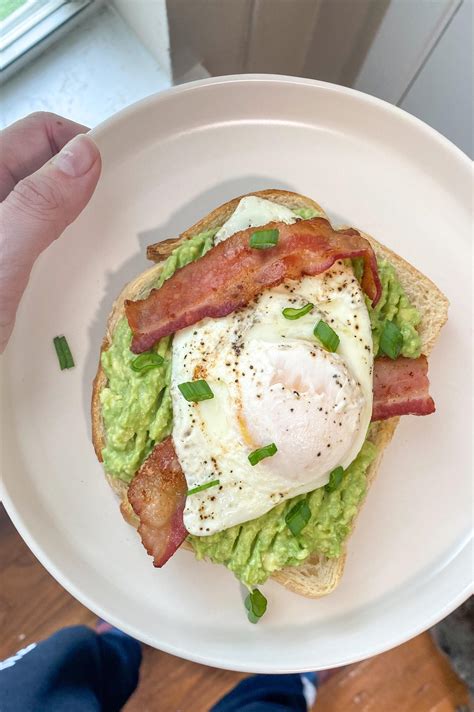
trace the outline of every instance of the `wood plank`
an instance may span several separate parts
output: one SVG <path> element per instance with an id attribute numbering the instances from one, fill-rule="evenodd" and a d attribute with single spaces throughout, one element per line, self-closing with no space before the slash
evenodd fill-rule
<path id="1" fill-rule="evenodd" d="M 89 625 L 94 623 L 96 619 L 94 615 L 69 595 L 50 575 L 37 560 L 24 543 L 7 516 L 2 505 L 0 505 L 0 629 L 2 633 L 0 637 L 0 659 L 6 658 L 20 648 L 50 635 L 59 628 L 70 625 L 83 624 Z"/>
<path id="2" fill-rule="evenodd" d="M 319 708 L 323 712 L 377 712 L 381 710 L 389 712 L 454 712 L 459 705 L 467 704 L 467 692 L 462 682 L 450 667 L 448 662 L 437 649 L 429 633 L 427 632 L 388 652 L 357 664 L 346 667 L 333 676 L 321 688 L 319 698 Z"/>
<path id="3" fill-rule="evenodd" d="M 314 709 L 320 712 L 455 712 L 456 708 L 468 702 L 465 687 L 436 648 L 429 634 L 424 634 L 387 653 L 340 670 L 326 680 L 320 689 L 318 703 Z M 46 637 L 62 626 L 81 624 L 94 626 L 95 616 L 67 593 L 46 571 L 31 553 L 15 530 L 0 504 L 0 659 L 4 659 L 26 645 Z M 244 675 L 195 664 L 145 646 L 139 688 L 124 708 L 125 712 L 188 712 L 205 712 Z"/>
<path id="4" fill-rule="evenodd" d="M 123 712 L 191 712 L 206 712 L 241 679 L 247 675 L 207 667 L 179 659 L 148 647 L 144 653 L 139 687 L 125 707 Z"/>

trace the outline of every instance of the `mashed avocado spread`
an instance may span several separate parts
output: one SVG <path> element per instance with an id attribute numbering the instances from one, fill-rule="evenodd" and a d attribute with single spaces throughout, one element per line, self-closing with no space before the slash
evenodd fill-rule
<path id="1" fill-rule="evenodd" d="M 350 530 L 352 521 L 365 494 L 366 488 L 366 471 L 376 455 L 376 447 L 367 439 L 358 456 L 345 471 L 341 484 L 331 493 L 324 486 L 304 495 L 298 496 L 279 505 L 260 517 L 207 537 L 188 537 L 199 559 L 208 558 L 214 562 L 226 565 L 245 585 L 252 586 L 263 583 L 273 572 L 283 568 L 300 564 L 316 551 L 329 557 L 337 557 L 341 552 L 341 546 Z M 286 514 L 300 499 L 306 499 L 311 515 L 309 522 L 298 535 L 292 534 L 285 521 Z"/>
<path id="2" fill-rule="evenodd" d="M 189 540 L 198 558 L 206 558 L 225 565 L 244 583 L 249 586 L 263 583 L 273 572 L 287 566 L 300 564 L 315 552 L 331 557 L 339 556 L 343 542 L 350 530 L 352 521 L 365 494 L 367 469 L 376 456 L 376 448 L 370 441 L 370 427 L 368 437 L 357 457 L 345 471 L 342 481 L 334 491 L 329 492 L 326 486 L 282 503 L 260 517 L 207 537 L 190 536 Z M 164 357 L 164 364 L 143 374 L 133 372 L 129 364 L 136 356 L 130 351 L 131 333 L 126 317 L 122 317 L 115 330 L 109 349 L 102 354 L 102 365 L 109 384 L 101 393 L 102 413 L 107 445 L 102 452 L 106 472 L 129 483 L 156 443 L 168 436 L 172 430 L 172 405 L 169 390 L 171 371 L 171 337 L 163 338 L 152 350 Z M 378 353 L 380 336 L 385 320 L 395 321 L 403 336 L 402 356 L 417 358 L 420 353 L 421 343 L 416 328 L 420 321 L 420 314 L 410 303 L 391 264 L 383 259 L 378 259 L 378 267 L 383 289 L 381 298 L 374 310 L 367 301 L 374 343 L 374 354 Z M 217 229 L 198 234 L 175 249 L 167 259 L 156 281 L 151 287 L 158 288 L 180 268 L 204 255 L 213 245 Z M 293 535 L 285 523 L 285 515 L 300 499 L 306 499 L 312 517 L 299 535 Z M 304 208 L 294 212 L 305 220 L 315 216 L 317 212 Z M 354 264 L 355 273 L 360 278 L 361 264 Z"/>
<path id="3" fill-rule="evenodd" d="M 382 294 L 377 306 L 373 308 L 368 297 L 365 297 L 371 323 L 374 353 L 375 356 L 379 354 L 379 342 L 385 320 L 394 321 L 401 331 L 403 342 L 400 355 L 410 358 L 419 358 L 421 351 L 421 340 L 416 328 L 420 322 L 421 316 L 415 307 L 411 305 L 397 277 L 396 270 L 387 260 L 379 258 L 377 262 L 378 270 L 382 286 Z M 359 281 L 362 276 L 362 260 L 354 260 L 354 270 Z"/>
<path id="4" fill-rule="evenodd" d="M 109 349 L 102 353 L 101 363 L 109 384 L 100 393 L 103 422 L 106 434 L 106 447 L 101 451 L 106 472 L 129 483 L 135 473 L 151 451 L 155 443 L 161 441 L 172 432 L 172 407 L 169 389 L 171 373 L 171 337 L 163 338 L 152 350 L 164 358 L 164 364 L 143 374 L 133 371 L 130 365 L 136 356 L 130 349 L 132 334 L 126 318 L 122 317 L 117 325 Z M 204 255 L 213 245 L 213 239 L 217 230 L 208 230 L 186 241 L 167 258 L 159 275 L 149 288 L 158 288 L 180 268 Z"/>

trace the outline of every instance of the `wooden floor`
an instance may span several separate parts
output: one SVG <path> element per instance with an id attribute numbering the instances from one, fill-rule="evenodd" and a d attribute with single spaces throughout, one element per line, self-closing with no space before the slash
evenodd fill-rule
<path id="1" fill-rule="evenodd" d="M 445 659 L 436 649 L 429 634 L 425 633 L 392 651 L 338 671 L 322 684 L 315 709 L 321 712 L 452 712 L 467 702 L 466 690 Z M 77 624 L 95 625 L 95 616 L 64 591 L 37 561 L 20 538 L 0 504 L 0 660 L 12 654 L 18 649 L 47 636 L 60 627 Z M 182 660 L 150 648 L 145 648 L 139 688 L 125 708 L 125 712 L 205 712 L 244 675 L 209 668 Z"/>

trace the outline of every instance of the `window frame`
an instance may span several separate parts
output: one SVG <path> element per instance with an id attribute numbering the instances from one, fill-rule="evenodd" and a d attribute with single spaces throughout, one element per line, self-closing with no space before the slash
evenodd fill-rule
<path id="1" fill-rule="evenodd" d="M 43 2 L 33 2 L 30 7 L 26 6 L 22 17 L 22 6 L 15 11 L 0 24 L 0 29 L 2 33 L 0 37 L 0 70 L 7 78 L 41 49 L 55 39 L 56 33 L 80 14 L 93 6 L 97 7 L 101 4 L 100 0 L 48 0 Z"/>

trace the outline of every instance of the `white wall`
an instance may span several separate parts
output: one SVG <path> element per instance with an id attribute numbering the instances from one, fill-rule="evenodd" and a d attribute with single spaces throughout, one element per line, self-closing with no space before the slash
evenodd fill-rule
<path id="1" fill-rule="evenodd" d="M 169 47 L 169 37 L 166 4 L 165 0 L 112 0 L 112 3 L 125 21 L 134 32 L 142 43 L 155 58 L 167 75 L 171 78 L 171 65 Z"/>
<path id="2" fill-rule="evenodd" d="M 404 109 L 425 121 L 445 135 L 472 158 L 474 157 L 473 132 L 473 6 L 472 0 L 465 0 L 443 34 L 437 45 L 401 101 L 400 106 Z"/>
<path id="3" fill-rule="evenodd" d="M 391 0 L 388 9 L 379 27 L 354 83 L 354 88 L 376 96 L 392 103 L 397 104 L 415 75 L 420 69 L 439 39 L 462 0 Z"/>
<path id="4" fill-rule="evenodd" d="M 473 156 L 472 131 L 473 59 L 473 0 L 392 0 L 354 83 L 355 88 L 401 106 L 435 128 L 450 139 L 469 155 Z"/>

